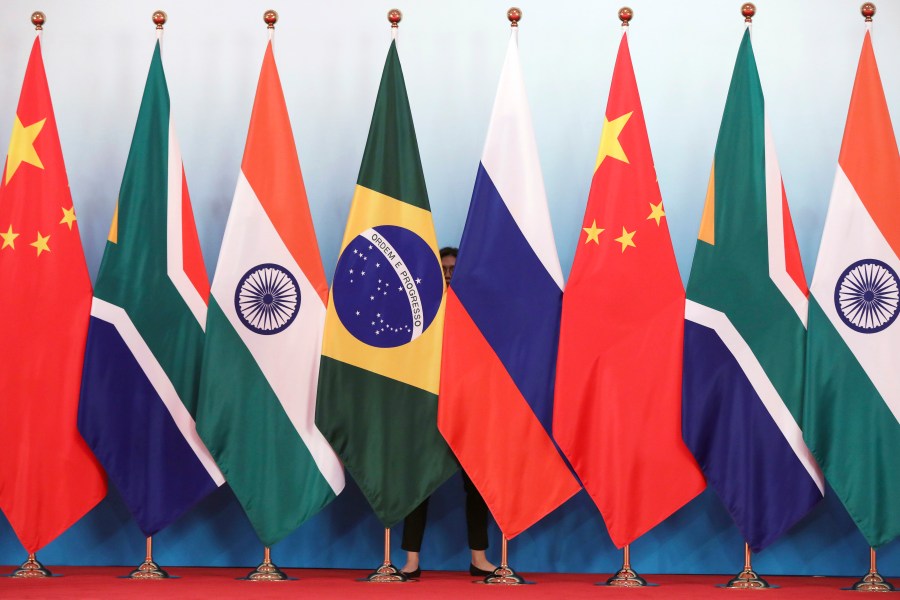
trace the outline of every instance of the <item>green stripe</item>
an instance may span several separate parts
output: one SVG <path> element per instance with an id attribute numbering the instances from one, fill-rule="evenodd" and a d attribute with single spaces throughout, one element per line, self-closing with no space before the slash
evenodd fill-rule
<path id="1" fill-rule="evenodd" d="M 402 71 L 395 42 L 391 43 L 385 64 L 357 184 L 428 211 L 430 207 L 411 113 Z"/>
<path id="2" fill-rule="evenodd" d="M 796 420 L 800 417 L 805 329 L 793 308 L 770 278 L 768 259 L 768 233 L 766 204 L 764 99 L 749 34 L 745 32 L 737 57 L 715 150 L 715 245 L 697 241 L 686 298 L 724 313 L 750 347 Z"/>
<path id="3" fill-rule="evenodd" d="M 324 356 L 320 368 L 316 422 L 355 480 L 385 527 L 390 527 L 399 522 L 457 470 L 457 466 L 447 445 L 437 429 L 437 396 L 422 390 Z"/>
<path id="4" fill-rule="evenodd" d="M 263 545 L 271 546 L 286 536 L 335 498 L 335 494 L 323 476 L 255 360 L 215 300 L 210 298 L 207 343 L 201 387 L 202 398 L 197 419 L 198 432 L 212 454 L 249 518 Z"/>
<path id="5" fill-rule="evenodd" d="M 807 387 L 802 420 L 805 441 L 824 470 L 825 476 L 870 545 L 875 547 L 888 543 L 900 534 L 900 478 L 896 477 L 900 448 L 900 425 L 867 375 L 815 299 L 811 297 L 809 313 L 809 339 L 807 363 Z"/>
<path id="6" fill-rule="evenodd" d="M 167 86 L 157 43 L 152 59 L 118 199 L 118 243 L 107 242 L 94 290 L 95 296 L 124 309 L 175 387 L 180 398 L 195 417 L 200 362 L 204 336 L 202 328 L 167 275 L 167 237 L 168 155 L 170 108 Z"/>

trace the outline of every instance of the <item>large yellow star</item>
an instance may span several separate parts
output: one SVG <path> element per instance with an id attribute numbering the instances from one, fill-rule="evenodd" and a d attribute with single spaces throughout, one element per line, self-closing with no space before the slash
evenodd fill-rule
<path id="1" fill-rule="evenodd" d="M 604 115 L 604 121 L 595 169 L 596 170 L 607 156 L 611 157 L 626 163 L 630 163 L 618 139 L 619 136 L 633 113 L 634 112 L 630 112 L 611 121 L 607 120 Z"/>
<path id="2" fill-rule="evenodd" d="M 15 250 L 14 241 L 19 235 L 18 233 L 14 233 L 10 224 L 7 233 L 0 232 L 0 235 L 3 239 L 3 243 L 0 249 L 4 249 L 10 247 Z"/>
<path id="3" fill-rule="evenodd" d="M 72 223 L 77 221 L 74 210 L 74 206 L 68 209 L 61 207 L 63 214 L 63 219 L 58 223 L 62 224 L 66 224 L 71 231 L 72 227 Z"/>
<path id="4" fill-rule="evenodd" d="M 621 249 L 623 253 L 627 247 L 636 247 L 635 243 L 633 242 L 633 238 L 637 230 L 628 233 L 623 225 L 622 234 L 619 238 L 615 238 L 615 241 L 620 243 L 623 247 Z"/>
<path id="5" fill-rule="evenodd" d="M 5 184 L 9 182 L 23 161 L 42 169 L 44 168 L 39 156 L 34 148 L 34 142 L 44 126 L 46 118 L 24 127 L 16 114 L 14 123 L 7 158 Z"/>
<path id="6" fill-rule="evenodd" d="M 51 252 L 47 243 L 50 237 L 51 236 L 41 236 L 40 232 L 37 232 L 37 237 L 36 241 L 30 244 L 37 249 L 37 256 L 40 256 L 43 251 Z"/>
<path id="7" fill-rule="evenodd" d="M 647 220 L 654 219 L 659 227 L 661 217 L 665 217 L 665 213 L 662 207 L 662 201 L 656 205 L 649 203 L 651 208 L 651 214 L 647 218 Z"/>
<path id="8" fill-rule="evenodd" d="M 583 232 L 587 233 L 587 238 L 585 241 L 586 244 L 592 241 L 599 245 L 599 234 L 605 230 L 601 228 L 597 228 L 596 220 L 593 220 L 591 227 L 587 228 L 583 228 Z"/>

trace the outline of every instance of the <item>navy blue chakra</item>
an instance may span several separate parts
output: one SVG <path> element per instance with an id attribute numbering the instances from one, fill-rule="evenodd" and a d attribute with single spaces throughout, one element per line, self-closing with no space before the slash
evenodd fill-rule
<path id="1" fill-rule="evenodd" d="M 282 266 L 270 262 L 252 267 L 240 280 L 235 291 L 234 301 L 237 314 L 242 323 L 253 332 L 264 335 L 275 334 L 287 328 L 296 318 L 300 306 L 301 298 L 299 286 L 294 276 Z"/>
<path id="2" fill-rule="evenodd" d="M 401 346 L 419 337 L 431 324 L 440 306 L 443 292 L 443 277 L 440 264 L 433 250 L 420 236 L 406 228 L 390 225 L 383 225 L 361 232 L 347 244 L 338 261 L 332 289 L 334 305 L 341 322 L 350 334 L 362 342 L 375 347 L 385 348 Z"/>
<path id="3" fill-rule="evenodd" d="M 894 322 L 900 310 L 900 287 L 898 287 L 898 277 L 894 269 L 882 261 L 874 259 L 864 259 L 851 264 L 838 278 L 834 294 L 834 300 L 837 313 L 846 325 L 857 332 L 870 334 L 884 330 Z"/>

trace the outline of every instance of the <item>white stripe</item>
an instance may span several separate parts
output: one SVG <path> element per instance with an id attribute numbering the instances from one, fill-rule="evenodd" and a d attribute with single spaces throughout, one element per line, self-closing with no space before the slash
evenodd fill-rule
<path id="1" fill-rule="evenodd" d="M 168 193 L 167 204 L 167 274 L 175 287 L 197 320 L 201 327 L 205 332 L 207 307 L 206 302 L 185 273 L 183 262 L 183 234 L 182 223 L 183 199 L 182 195 L 183 185 L 183 163 L 173 121 L 170 114 L 169 127 L 169 138 L 167 180 Z"/>
<path id="2" fill-rule="evenodd" d="M 241 171 L 227 224 L 212 288 L 212 294 L 235 330 L 253 356 L 322 474 L 336 495 L 344 488 L 344 472 L 338 458 L 315 424 L 316 392 L 326 309 L 322 300 L 284 244 L 245 177 Z M 239 318 L 234 303 L 235 290 L 240 280 L 250 269 L 265 263 L 275 263 L 286 269 L 295 277 L 300 288 L 300 304 L 296 318 L 285 330 L 271 335 L 257 334 L 246 327 Z"/>
<path id="3" fill-rule="evenodd" d="M 216 485 L 221 486 L 224 482 L 224 478 L 211 455 L 197 434 L 195 422 L 180 398 L 174 386 L 131 320 L 123 308 L 94 297 L 92 301 L 91 315 L 114 326 L 163 403 L 181 434 Z"/>
<path id="4" fill-rule="evenodd" d="M 900 274 L 900 260 L 887 242 L 860 199 L 852 184 L 840 166 L 838 166 L 811 288 L 812 293 L 827 316 L 896 418 L 900 423 L 900 371 L 897 360 L 900 349 L 900 318 L 881 332 L 868 334 L 855 331 L 846 325 L 838 314 L 834 302 L 834 292 L 838 279 L 846 268 L 858 260 L 869 258 L 881 260 Z"/>
<path id="5" fill-rule="evenodd" d="M 749 346 L 724 313 L 697 303 L 691 300 L 686 300 L 685 319 L 714 330 L 736 360 L 769 414 L 789 445 L 820 491 L 824 496 L 824 479 L 820 469 L 803 440 L 801 430 Z"/>
<path id="6" fill-rule="evenodd" d="M 808 309 L 808 299 L 805 293 L 796 283 L 787 271 L 785 252 L 785 240 L 784 236 L 785 218 L 783 211 L 783 182 L 768 118 L 765 117 L 765 162 L 768 258 L 770 278 L 797 314 L 804 327 L 807 325 Z"/>
<path id="7" fill-rule="evenodd" d="M 482 163 L 515 221 L 538 258 L 559 287 L 563 289 L 563 279 L 550 218 L 530 110 L 527 99 L 514 32 L 510 39 L 495 100 L 482 158 Z"/>

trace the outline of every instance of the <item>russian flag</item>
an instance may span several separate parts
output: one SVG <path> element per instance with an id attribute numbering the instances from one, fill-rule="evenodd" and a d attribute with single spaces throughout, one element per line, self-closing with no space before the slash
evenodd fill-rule
<path id="1" fill-rule="evenodd" d="M 513 538 L 567 500 L 580 489 L 550 438 L 555 367 L 560 321 L 563 280 L 550 221 L 543 182 L 519 59 L 515 28 L 511 36 L 452 281 L 448 292 L 438 413 L 438 427 L 462 465 L 482 495 L 506 538 Z"/>

